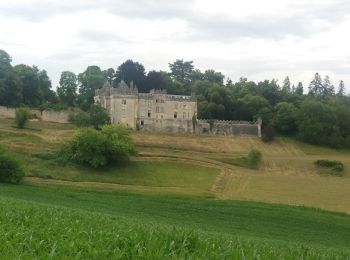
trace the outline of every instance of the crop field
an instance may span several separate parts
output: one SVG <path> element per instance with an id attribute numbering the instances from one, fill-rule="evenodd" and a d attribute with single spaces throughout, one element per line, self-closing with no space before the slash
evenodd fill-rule
<path id="1" fill-rule="evenodd" d="M 4 258 L 51 258 L 72 257 L 81 259 L 92 258 L 135 258 L 158 259 L 170 258 L 233 259 L 294 259 L 298 258 L 309 259 L 346 259 L 350 257 L 350 241 L 348 237 L 350 230 L 350 215 L 297 207 L 249 202 L 213 200 L 139 194 L 122 191 L 107 192 L 97 191 L 85 188 L 77 188 L 50 186 L 8 185 L 0 184 L 0 250 Z"/>

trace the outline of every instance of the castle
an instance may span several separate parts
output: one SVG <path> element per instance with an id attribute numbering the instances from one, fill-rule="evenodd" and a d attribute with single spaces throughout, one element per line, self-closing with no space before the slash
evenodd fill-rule
<path id="1" fill-rule="evenodd" d="M 131 82 L 130 87 L 122 80 L 117 88 L 113 88 L 107 81 L 101 89 L 96 90 L 95 102 L 98 103 L 108 111 L 111 117 L 111 123 L 120 123 L 132 129 L 140 129 L 152 131 L 177 132 L 192 132 L 192 118 L 197 116 L 197 102 L 196 98 L 192 96 L 172 95 L 168 95 L 165 90 L 151 90 L 150 93 L 139 93 L 136 86 Z"/>
<path id="2" fill-rule="evenodd" d="M 241 121 L 205 120 L 197 120 L 197 100 L 194 96 L 176 95 L 167 94 L 165 90 L 151 90 L 150 93 L 139 93 L 137 87 L 131 82 L 129 87 L 124 81 L 121 81 L 116 88 L 112 87 L 109 82 L 106 82 L 101 89 L 96 90 L 94 100 L 108 111 L 110 115 L 112 123 L 120 123 L 132 129 L 151 131 L 177 133 L 190 133 L 194 132 L 201 133 L 208 133 L 224 135 L 242 135 L 257 136 L 261 137 L 261 120 L 254 122 Z"/>

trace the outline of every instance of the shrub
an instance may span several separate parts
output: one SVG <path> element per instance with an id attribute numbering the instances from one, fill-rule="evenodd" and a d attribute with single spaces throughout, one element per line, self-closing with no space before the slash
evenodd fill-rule
<path id="1" fill-rule="evenodd" d="M 0 146 L 0 182 L 16 183 L 20 182 L 24 175 L 24 171 L 21 165 L 4 147 Z"/>
<path id="2" fill-rule="evenodd" d="M 330 170 L 331 171 L 325 172 L 328 173 L 336 175 L 342 175 L 343 170 L 344 172 L 344 167 L 343 163 L 339 161 L 325 160 L 318 160 L 314 162 L 315 165 L 321 168 L 326 168 Z M 324 173 L 324 172 L 325 171 L 321 172 Z"/>
<path id="3" fill-rule="evenodd" d="M 256 149 L 251 149 L 249 153 L 247 158 L 251 165 L 256 166 L 258 166 L 261 161 L 262 157 L 262 155 L 260 151 Z"/>
<path id="4" fill-rule="evenodd" d="M 97 131 L 96 129 L 90 128 L 78 131 L 75 135 L 72 140 L 68 142 L 63 146 L 58 155 L 59 161 L 64 163 L 73 162 L 80 164 L 87 165 L 94 168 L 99 168 L 110 164 L 113 162 L 128 160 L 129 156 L 135 153 L 135 148 L 133 143 L 126 128 L 120 125 L 107 125 L 102 127 L 102 131 Z"/>
<path id="5" fill-rule="evenodd" d="M 90 115 L 86 112 L 82 111 L 73 117 L 72 121 L 76 126 L 81 127 L 86 127 L 91 125 L 91 120 Z"/>
<path id="6" fill-rule="evenodd" d="M 20 107 L 16 109 L 15 114 L 15 122 L 18 128 L 23 129 L 28 122 L 30 117 L 30 110 L 28 108 L 24 107 Z"/>
<path id="7" fill-rule="evenodd" d="M 107 111 L 102 107 L 99 105 L 92 105 L 88 111 L 86 112 L 83 111 L 79 113 L 72 118 L 72 121 L 76 126 L 81 127 L 93 126 L 96 129 L 101 129 L 102 125 L 110 124 L 110 118 Z"/>

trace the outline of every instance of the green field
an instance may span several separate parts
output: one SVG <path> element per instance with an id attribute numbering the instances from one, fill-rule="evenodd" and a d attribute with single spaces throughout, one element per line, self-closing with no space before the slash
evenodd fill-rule
<path id="1" fill-rule="evenodd" d="M 162 258 L 167 255 L 175 257 L 193 257 L 217 259 L 224 257 L 235 256 L 239 258 L 243 255 L 249 260 L 258 255 L 263 259 L 273 259 L 301 257 L 316 259 L 320 257 L 341 257 L 345 259 L 350 257 L 350 241 L 348 237 L 350 230 L 350 219 L 349 215 L 304 208 L 248 202 L 214 200 L 135 194 L 127 192 L 99 192 L 88 189 L 67 188 L 48 186 L 8 185 L 0 184 L 0 251 L 7 252 L 8 256 L 49 256 L 110 257 L 114 256 L 135 257 Z"/>

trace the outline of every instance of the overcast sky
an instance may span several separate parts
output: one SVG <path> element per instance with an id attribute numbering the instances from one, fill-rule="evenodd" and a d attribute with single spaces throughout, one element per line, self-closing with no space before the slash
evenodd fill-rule
<path id="1" fill-rule="evenodd" d="M 350 0 L 214 0 L 41 0 L 0 0 L 0 49 L 4 49 L 12 56 L 14 64 L 38 65 L 40 69 L 47 70 L 55 88 L 62 71 L 69 70 L 79 74 L 89 65 L 97 65 L 104 69 L 111 67 L 115 68 L 127 59 L 141 62 L 147 70 L 168 70 L 168 63 L 178 59 L 193 60 L 195 67 L 204 70 L 210 68 L 221 72 L 236 82 L 242 75 L 254 81 L 276 78 L 281 83 L 287 74 L 295 84 L 301 80 L 307 87 L 315 72 L 319 72 L 322 76 L 329 75 L 333 83 L 337 87 L 340 79 L 344 79 L 348 92 L 350 92 Z"/>

